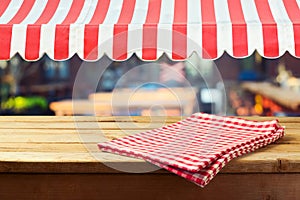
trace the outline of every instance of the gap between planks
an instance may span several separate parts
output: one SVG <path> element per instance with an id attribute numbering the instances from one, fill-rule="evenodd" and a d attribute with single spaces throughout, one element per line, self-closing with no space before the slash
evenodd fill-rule
<path id="1" fill-rule="evenodd" d="M 145 122 L 154 121 L 158 122 L 165 121 L 171 123 L 177 122 L 187 117 L 182 116 L 105 116 L 101 117 L 97 116 L 0 116 L 0 122 L 29 122 L 33 121 L 38 122 L 47 122 L 51 121 L 60 123 L 61 122 L 75 122 L 73 121 L 82 122 L 117 122 L 115 121 L 124 122 Z M 300 123 L 300 117 L 276 117 L 250 116 L 245 117 L 238 117 L 241 118 L 251 120 L 262 121 L 278 119 L 280 123 Z"/>

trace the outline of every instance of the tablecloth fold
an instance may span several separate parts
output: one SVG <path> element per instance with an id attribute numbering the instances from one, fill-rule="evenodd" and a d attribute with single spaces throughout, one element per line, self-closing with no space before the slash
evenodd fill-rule
<path id="1" fill-rule="evenodd" d="M 213 178 L 228 162 L 237 157 L 253 151 L 276 141 L 284 135 L 284 128 L 279 125 L 278 120 L 266 121 L 254 121 L 233 117 L 225 117 L 203 113 L 196 113 L 181 121 L 155 129 L 128 136 L 118 139 L 98 144 L 99 148 L 104 151 L 137 158 L 143 159 L 189 180 L 202 187 L 208 184 Z"/>

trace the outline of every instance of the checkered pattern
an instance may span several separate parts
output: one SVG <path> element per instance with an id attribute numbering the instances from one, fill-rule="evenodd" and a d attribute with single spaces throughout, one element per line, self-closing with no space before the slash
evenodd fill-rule
<path id="1" fill-rule="evenodd" d="M 100 150 L 143 159 L 158 166 L 166 169 L 195 183 L 203 187 L 231 160 L 234 158 L 253 151 L 269 144 L 275 141 L 284 135 L 284 129 L 279 125 L 277 120 L 260 122 L 231 117 L 223 117 L 201 113 L 196 113 L 191 116 L 179 122 L 156 129 L 99 144 Z"/>

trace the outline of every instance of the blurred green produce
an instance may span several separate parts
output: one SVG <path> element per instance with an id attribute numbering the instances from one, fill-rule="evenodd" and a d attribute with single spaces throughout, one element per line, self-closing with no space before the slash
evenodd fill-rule
<path id="1" fill-rule="evenodd" d="M 42 97 L 37 96 L 29 97 L 18 96 L 16 97 L 11 97 L 9 98 L 5 101 L 1 103 L 1 106 L 2 110 L 9 110 L 16 113 L 20 113 L 28 111 L 33 109 L 46 110 L 47 110 L 48 107 L 48 103 L 46 99 Z"/>

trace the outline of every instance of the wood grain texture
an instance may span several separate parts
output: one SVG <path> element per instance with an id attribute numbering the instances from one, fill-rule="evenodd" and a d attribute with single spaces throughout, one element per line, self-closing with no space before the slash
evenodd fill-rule
<path id="1" fill-rule="evenodd" d="M 266 199 L 286 200 L 293 199 L 300 199 L 300 118 L 278 118 L 281 125 L 286 127 L 286 135 L 275 143 L 251 153 L 233 160 L 203 189 L 175 175 L 139 159 L 125 157 L 99 151 L 97 147 L 98 142 L 114 139 L 137 133 L 179 121 L 181 117 L 121 117 L 66 116 L 62 117 L 44 116 L 38 116 L 24 117 L 20 116 L 8 117 L 0 116 L 0 199 L 148 199 Z M 275 118 L 269 117 L 246 117 L 252 120 L 270 120 Z M 129 172 L 144 172 L 142 173 L 127 173 Z"/>
<path id="2" fill-rule="evenodd" d="M 86 173 L 116 172 L 117 171 L 104 164 L 94 165 L 98 162 L 109 163 L 117 163 L 121 165 L 141 165 L 144 161 L 139 160 L 102 152 L 98 150 L 97 143 L 126 136 L 147 130 L 160 127 L 167 124 L 174 123 L 183 118 L 179 117 L 82 117 L 71 116 L 59 117 L 47 116 L 39 117 L 35 116 L 29 117 L 6 117 L 2 116 L 0 120 L 0 172 L 4 173 L 9 172 L 18 172 L 31 173 L 40 172 L 47 173 L 51 167 L 51 173 L 72 173 L 83 172 L 76 167 L 74 163 L 78 162 L 85 165 Z M 279 118 L 281 125 L 286 126 L 286 136 L 273 144 L 249 154 L 233 160 L 220 173 L 265 173 L 296 172 L 300 173 L 300 130 L 299 126 L 300 118 Z M 249 117 L 246 119 L 257 120 L 269 120 L 275 118 L 253 117 Z M 23 167 L 28 164 L 30 167 Z M 32 167 L 30 163 L 35 163 Z"/>
<path id="3" fill-rule="evenodd" d="M 74 200 L 79 199 L 90 199 L 88 200 L 99 199 L 111 200 L 120 199 L 139 199 L 147 200 L 176 199 L 192 200 L 196 199 L 211 200 L 223 200 L 227 199 L 234 200 L 248 199 L 253 200 L 296 200 L 300 199 L 300 174 L 220 174 L 213 179 L 205 188 L 201 188 L 187 181 L 172 174 L 111 174 L 106 174 L 0 174 L 0 200 L 13 199 L 28 199 L 32 200 L 37 199 L 48 199 L 63 200 L 70 199 Z"/>

